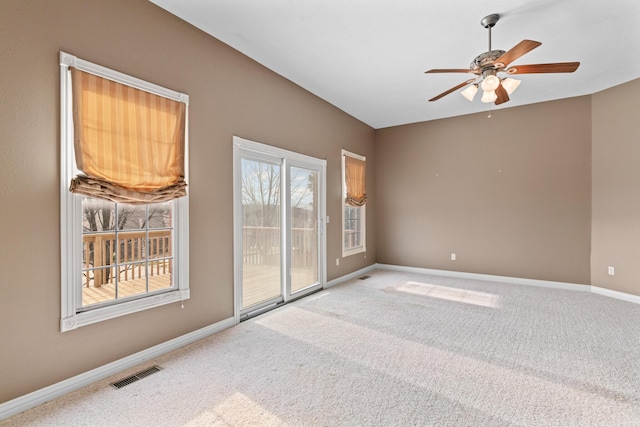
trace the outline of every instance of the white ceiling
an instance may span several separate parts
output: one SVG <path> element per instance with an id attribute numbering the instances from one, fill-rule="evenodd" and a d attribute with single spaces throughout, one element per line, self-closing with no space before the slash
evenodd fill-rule
<path id="1" fill-rule="evenodd" d="M 590 94 L 640 77 L 640 0 L 296 0 L 150 0 L 374 128 L 380 128 L 461 115 L 540 102 Z M 431 68 L 467 68 L 474 58 L 488 49 L 488 32 L 480 24 L 480 19 L 492 13 L 502 16 L 492 31 L 492 49 L 508 50 L 523 39 L 542 41 L 541 46 L 515 61 L 512 65 L 558 62 L 581 61 L 579 69 L 573 74 L 534 74 L 517 76 L 523 82 L 508 102 L 499 107 L 481 103 L 478 97 L 471 103 L 455 92 L 435 102 L 427 102 L 430 98 L 472 77 L 467 74 L 423 74 Z"/>

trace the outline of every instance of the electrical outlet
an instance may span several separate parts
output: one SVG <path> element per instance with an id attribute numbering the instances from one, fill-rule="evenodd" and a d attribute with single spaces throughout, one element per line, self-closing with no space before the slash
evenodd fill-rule
<path id="1" fill-rule="evenodd" d="M 615 270 L 613 266 L 609 266 L 608 269 L 608 275 L 612 275 L 611 276 L 615 275 Z"/>
<path id="2" fill-rule="evenodd" d="M 339 258 L 336 258 L 336 266 L 339 266 L 340 265 L 340 261 Z"/>
<path id="3" fill-rule="evenodd" d="M 456 255 L 455 253 L 451 253 L 451 260 L 454 261 L 456 260 Z"/>

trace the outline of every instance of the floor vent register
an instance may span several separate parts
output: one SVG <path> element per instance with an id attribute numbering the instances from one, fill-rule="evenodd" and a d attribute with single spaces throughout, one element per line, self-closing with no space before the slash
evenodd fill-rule
<path id="1" fill-rule="evenodd" d="M 123 379 L 110 384 L 112 386 L 117 389 L 119 389 L 142 379 L 146 377 L 162 370 L 161 366 L 155 365 L 154 366 L 132 375 Z"/>

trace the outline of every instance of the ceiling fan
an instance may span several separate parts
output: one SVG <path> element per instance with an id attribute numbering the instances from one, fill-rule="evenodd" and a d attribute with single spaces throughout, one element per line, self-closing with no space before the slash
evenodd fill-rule
<path id="1" fill-rule="evenodd" d="M 497 106 L 509 101 L 509 97 L 519 85 L 521 81 L 508 77 L 502 78 L 497 75 L 503 72 L 509 75 L 540 73 L 570 73 L 575 71 L 581 63 L 571 62 L 509 66 L 509 64 L 542 44 L 538 41 L 524 40 L 506 52 L 502 50 L 492 50 L 491 43 L 491 30 L 499 20 L 499 14 L 491 14 L 481 20 L 481 25 L 489 31 L 489 50 L 477 56 L 471 63 L 469 69 L 432 69 L 424 73 L 470 73 L 476 76 L 436 96 L 428 101 L 435 101 L 465 86 L 471 85 L 460 93 L 471 102 L 480 87 L 483 91 L 482 102 L 489 103 L 494 102 Z"/>

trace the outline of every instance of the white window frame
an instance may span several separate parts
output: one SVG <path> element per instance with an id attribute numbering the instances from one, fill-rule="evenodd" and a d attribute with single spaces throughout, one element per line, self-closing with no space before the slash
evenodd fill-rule
<path id="1" fill-rule="evenodd" d="M 188 95 L 164 88 L 81 59 L 61 51 L 60 56 L 61 120 L 61 179 L 60 183 L 61 205 L 61 312 L 60 327 L 62 332 L 70 331 L 82 326 L 179 301 L 183 301 L 190 298 L 188 261 L 189 257 L 188 249 L 189 223 L 188 196 L 174 200 L 173 217 L 173 246 L 174 250 L 173 287 L 165 292 L 116 303 L 106 306 L 80 311 L 82 307 L 82 196 L 69 192 L 70 181 L 78 172 L 76 165 L 73 138 L 73 125 L 70 67 L 87 72 L 161 96 L 187 104 L 185 127 L 185 179 L 188 180 Z"/>
<path id="2" fill-rule="evenodd" d="M 346 196 L 345 164 L 345 155 L 361 161 L 366 162 L 366 157 L 343 149 L 341 152 L 341 168 L 342 196 L 341 211 L 342 219 L 341 223 L 342 231 L 341 245 L 342 249 L 342 257 L 345 257 L 361 253 L 366 253 L 366 204 L 360 207 L 354 207 L 349 205 L 345 202 Z M 351 248 L 345 248 L 345 219 L 345 208 L 346 206 L 356 209 L 360 209 L 361 219 L 361 229 L 360 231 L 362 239 L 362 244 L 359 246 Z"/>

